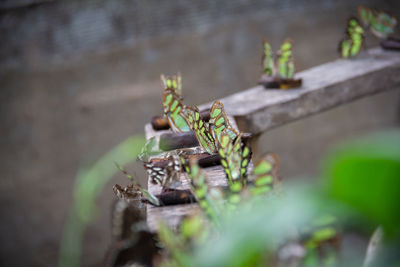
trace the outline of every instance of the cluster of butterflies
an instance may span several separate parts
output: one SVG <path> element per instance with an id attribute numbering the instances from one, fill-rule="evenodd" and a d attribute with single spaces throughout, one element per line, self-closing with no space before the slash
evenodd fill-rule
<path id="1" fill-rule="evenodd" d="M 232 142 L 227 135 L 223 135 L 222 140 L 222 145 L 219 149 L 219 154 L 221 157 L 221 163 L 224 169 L 227 179 L 228 188 L 224 190 L 217 188 L 212 188 L 208 186 L 208 179 L 207 175 L 198 165 L 195 161 L 186 162 L 184 157 L 181 157 L 181 163 L 189 177 L 191 182 L 191 190 L 200 206 L 211 221 L 217 223 L 220 213 L 234 210 L 241 201 L 247 198 L 264 195 L 272 190 L 278 183 L 278 160 L 276 155 L 272 154 L 262 157 L 256 165 L 251 173 L 248 173 L 248 167 L 251 157 L 251 152 L 248 146 L 242 143 L 240 136 Z"/>
<path id="2" fill-rule="evenodd" d="M 286 39 L 282 44 L 280 48 L 274 57 L 270 43 L 264 38 L 263 47 L 263 55 L 262 59 L 263 73 L 267 76 L 272 76 L 277 77 L 284 80 L 292 79 L 294 78 L 295 68 L 294 59 L 292 53 L 292 42 L 290 39 Z"/>
<path id="3" fill-rule="evenodd" d="M 168 121 L 172 130 L 178 132 L 193 131 L 201 147 L 210 154 L 218 154 L 227 179 L 227 188 L 210 187 L 207 174 L 198 164 L 195 160 L 186 160 L 185 151 L 179 149 L 165 153 L 169 163 L 163 168 L 148 161 L 148 156 L 155 145 L 155 139 L 149 139 L 143 148 L 140 157 L 143 161 L 151 182 L 160 186 L 164 190 L 175 189 L 181 184 L 180 177 L 185 172 L 190 179 L 190 190 L 203 212 L 199 214 L 194 214 L 183 219 L 177 233 L 161 222 L 158 231 L 158 239 L 169 254 L 165 260 L 183 266 L 190 265 L 190 258 L 184 258 L 190 254 L 185 254 L 197 245 L 200 245 L 218 230 L 222 222 L 223 215 L 236 210 L 237 206 L 248 199 L 268 195 L 272 190 L 278 193 L 279 178 L 278 174 L 279 160 L 275 154 L 270 153 L 261 158 L 249 172 L 252 154 L 249 145 L 240 133 L 232 127 L 221 102 L 214 102 L 210 112 L 210 120 L 207 122 L 202 119 L 197 107 L 188 107 L 182 104 L 181 87 L 181 79 L 180 75 L 169 77 L 161 76 L 165 87 L 163 97 L 164 114 Z M 120 199 L 129 199 L 133 196 L 139 196 L 155 206 L 164 205 L 159 198 L 146 190 L 129 175 L 121 166 L 117 165 L 124 174 L 132 181 L 131 185 L 125 188 L 115 186 L 114 191 Z M 309 248 L 317 247 L 322 243 L 335 239 L 337 234 L 330 224 L 323 223 L 315 228 L 302 231 L 304 244 Z M 120 260 L 122 255 L 119 251 L 116 259 Z M 123 229 L 121 226 L 115 229 Z"/>
<path id="4" fill-rule="evenodd" d="M 393 16 L 387 13 L 373 9 L 362 6 L 358 7 L 358 14 L 361 21 L 364 27 L 370 30 L 373 35 L 380 39 L 385 39 L 395 32 L 394 31 L 397 24 L 397 19 Z M 353 57 L 357 55 L 362 49 L 365 37 L 365 31 L 360 22 L 357 18 L 353 17 L 348 20 L 348 22 L 345 37 L 341 41 L 339 45 L 339 50 L 341 57 L 346 58 Z"/>
<path id="5" fill-rule="evenodd" d="M 251 157 L 250 147 L 242 141 L 242 135 L 232 127 L 227 116 L 222 103 L 218 101 L 214 102 L 211 108 L 209 121 L 207 122 L 201 119 L 198 107 L 189 107 L 182 104 L 181 87 L 181 78 L 179 74 L 171 77 L 162 76 L 162 80 L 164 84 L 163 102 L 164 114 L 168 121 L 173 131 L 179 132 L 183 132 L 188 129 L 194 132 L 201 147 L 210 154 L 218 153 L 221 159 L 221 163 L 227 176 L 229 191 L 228 203 L 232 204 L 236 204 L 240 201 L 240 196 L 248 187 L 253 194 L 269 191 L 276 180 L 276 175 L 277 161 L 271 161 L 269 157 L 264 157 L 255 167 L 252 175 L 247 176 L 247 170 Z M 210 216 L 215 217 L 210 211 L 218 205 L 210 204 L 210 200 L 207 196 L 208 189 L 206 175 L 197 164 L 197 162 L 187 162 L 183 156 L 180 156 L 181 164 L 181 170 L 184 170 L 189 176 L 191 181 L 192 191 L 197 200 Z"/>
<path id="6" fill-rule="evenodd" d="M 241 134 L 231 125 L 221 102 L 217 101 L 213 104 L 210 113 L 210 118 L 208 122 L 204 121 L 201 117 L 197 107 L 189 107 L 182 104 L 182 91 L 180 74 L 169 77 L 161 76 L 164 86 L 163 101 L 164 113 L 173 131 L 178 132 L 193 131 L 201 147 L 210 154 L 219 154 L 222 166 L 226 175 L 229 189 L 216 194 L 217 189 L 209 189 L 206 181 L 207 177 L 195 161 L 188 162 L 184 156 L 185 152 L 178 149 L 167 153 L 168 165 L 164 168 L 156 165 L 150 161 L 144 161 L 144 166 L 148 173 L 151 182 L 162 187 L 163 191 L 176 188 L 181 184 L 180 179 L 181 173 L 186 172 L 190 178 L 192 194 L 210 217 L 215 218 L 217 213 L 211 211 L 219 205 L 212 202 L 207 194 L 221 196 L 219 203 L 223 203 L 222 198 L 230 206 L 234 206 L 239 203 L 243 195 L 257 195 L 268 192 L 278 180 L 277 170 L 279 165 L 277 157 L 273 154 L 269 154 L 261 159 L 255 166 L 252 173 L 248 176 L 248 168 L 251 158 L 250 146 L 244 142 Z M 132 182 L 131 190 L 136 190 L 151 204 L 158 206 L 162 205 L 159 199 L 146 190 L 136 182 Z M 142 151 L 142 155 L 146 155 L 154 144 L 154 139 L 149 139 Z M 135 181 L 122 167 L 117 167 L 126 174 L 130 180 Z M 123 190 L 118 190 L 119 195 L 124 194 Z"/>
<path id="7" fill-rule="evenodd" d="M 210 115 L 210 120 L 207 122 L 201 118 L 199 110 L 196 106 L 187 106 L 183 104 L 181 76 L 179 74 L 172 76 L 161 76 L 164 85 L 163 100 L 163 105 L 164 115 L 167 119 L 172 131 L 179 133 L 193 131 L 201 147 L 210 154 L 217 153 L 222 133 L 223 134 L 227 134 L 233 141 L 239 134 L 231 125 L 224 110 L 223 104 L 219 101 L 214 102 L 211 108 Z"/>

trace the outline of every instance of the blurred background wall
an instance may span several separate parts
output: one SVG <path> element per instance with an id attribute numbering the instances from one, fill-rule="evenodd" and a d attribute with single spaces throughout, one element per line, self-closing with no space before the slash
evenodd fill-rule
<path id="1" fill-rule="evenodd" d="M 263 1 L 225 0 L 172 1 L 20 0 L 0 0 L 0 97 L 1 139 L 0 222 L 1 230 L 0 265 L 5 266 L 55 266 L 58 256 L 59 242 L 72 197 L 72 189 L 78 168 L 92 163 L 108 150 L 133 134 L 143 134 L 143 127 L 153 115 L 161 114 L 161 99 L 162 89 L 159 79 L 160 73 L 172 74 L 178 71 L 182 72 L 185 101 L 189 104 L 201 104 L 253 86 L 260 75 L 261 41 L 266 36 L 275 50 L 286 37 L 294 39 L 294 53 L 298 71 L 336 59 L 338 42 L 343 36 L 347 19 L 351 14 L 356 15 L 356 7 L 361 4 L 388 10 L 400 16 L 400 1 L 360 1 L 308 0 Z M 399 126 L 400 94 L 397 88 L 270 131 L 261 138 L 263 150 L 271 150 L 280 154 L 283 177 L 311 176 L 316 174 L 322 157 L 334 144 L 372 131 Z M 113 183 L 127 183 L 123 177 L 116 175 L 99 199 L 101 214 L 86 233 L 83 255 L 84 266 L 99 266 L 110 239 L 110 209 L 113 197 L 112 188 Z M 367 40 L 367 47 L 376 46 L 376 42 L 370 35 Z M 142 173 L 138 164 L 135 172 Z"/>

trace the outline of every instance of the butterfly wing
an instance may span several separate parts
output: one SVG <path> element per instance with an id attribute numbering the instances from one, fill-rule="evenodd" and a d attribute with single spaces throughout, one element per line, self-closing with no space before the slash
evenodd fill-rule
<path id="1" fill-rule="evenodd" d="M 350 37 L 351 41 L 350 56 L 354 56 L 358 54 L 361 50 L 363 44 L 364 36 L 364 31 L 359 22 L 356 18 L 352 18 L 349 20 L 348 27 L 348 33 Z"/>
<path id="2" fill-rule="evenodd" d="M 163 74 L 161 75 L 161 79 L 163 83 L 165 89 L 169 89 L 174 91 L 181 99 L 182 97 L 182 80 L 181 75 L 179 72 L 177 75 L 169 76 L 167 76 Z"/>
<path id="3" fill-rule="evenodd" d="M 236 206 L 240 202 L 241 198 L 241 193 L 243 190 L 246 183 L 247 168 L 248 162 L 248 158 L 249 154 L 246 155 L 246 161 L 243 161 L 242 146 L 240 134 L 234 142 L 226 133 L 221 136 L 221 142 L 219 150 L 219 154 L 221 158 L 221 163 L 227 176 L 230 193 L 228 197 L 228 201 L 231 206 Z"/>
<path id="4" fill-rule="evenodd" d="M 210 233 L 209 225 L 207 221 L 199 214 L 195 214 L 185 217 L 182 221 L 180 228 L 180 232 L 187 245 L 186 247 L 191 247 L 202 244 L 207 241 Z"/>
<path id="5" fill-rule="evenodd" d="M 232 140 L 236 138 L 238 136 L 238 132 L 232 127 L 226 114 L 224 109 L 224 105 L 219 101 L 215 101 L 212 106 L 210 113 L 209 128 L 214 140 L 220 143 L 221 135 L 223 133 L 227 133 Z"/>
<path id="6" fill-rule="evenodd" d="M 361 21 L 366 27 L 368 27 L 374 19 L 374 17 L 373 10 L 364 6 L 359 6 L 358 9 L 358 14 Z"/>
<path id="7" fill-rule="evenodd" d="M 142 161 L 147 161 L 152 153 L 154 153 L 154 150 L 158 149 L 158 146 L 157 141 L 155 137 L 151 137 L 151 138 L 147 140 L 145 144 L 142 148 L 141 151 L 138 156 L 138 159 Z"/>
<path id="8" fill-rule="evenodd" d="M 241 146 L 239 137 L 234 141 L 226 134 L 221 134 L 221 140 L 220 147 L 218 151 L 221 158 L 221 163 L 223 167 L 228 179 L 228 183 L 232 183 L 241 179 Z"/>
<path id="9" fill-rule="evenodd" d="M 280 50 L 278 52 L 278 63 L 277 61 L 278 66 L 279 74 L 282 79 L 293 79 L 294 75 L 295 69 L 294 61 L 292 53 L 292 42 L 290 39 L 286 39 L 281 46 Z"/>
<path id="10" fill-rule="evenodd" d="M 340 42 L 339 48 L 340 54 L 343 58 L 347 58 L 356 56 L 361 50 L 363 45 L 364 37 L 364 31 L 359 22 L 356 18 L 350 18 L 348 21 L 346 33 L 346 37 Z"/>
<path id="11" fill-rule="evenodd" d="M 180 176 L 182 172 L 180 160 L 179 156 L 175 153 L 171 155 L 168 158 L 169 163 L 165 169 L 165 179 L 163 183 L 162 184 L 163 189 L 174 189 L 181 185 Z"/>
<path id="12" fill-rule="evenodd" d="M 277 156 L 273 153 L 269 153 L 260 159 L 255 166 L 253 170 L 252 177 L 252 186 L 250 189 L 253 195 L 259 195 L 264 194 L 270 191 L 277 182 L 278 180 L 277 172 L 278 172 L 279 161 Z"/>
<path id="13" fill-rule="evenodd" d="M 375 15 L 376 19 L 372 21 L 370 28 L 372 33 L 377 37 L 383 39 L 388 37 L 389 35 L 394 33 L 394 29 L 397 23 L 397 19 L 393 16 L 381 11 L 378 11 Z"/>
<path id="14" fill-rule="evenodd" d="M 300 229 L 300 237 L 301 241 L 309 251 L 312 250 L 317 249 L 322 246 L 326 247 L 328 245 L 333 245 L 335 248 L 335 242 L 336 244 L 339 237 L 339 230 L 337 218 L 330 214 L 322 214 L 315 218 L 308 224 Z"/>
<path id="15" fill-rule="evenodd" d="M 184 110 L 185 108 L 181 101 L 182 99 L 176 94 L 174 90 L 166 88 L 163 94 L 163 102 L 164 116 L 166 117 L 171 128 L 175 132 L 179 132 L 179 133 L 191 131 L 190 127 L 187 122 L 184 116 Z"/>
<path id="16" fill-rule="evenodd" d="M 251 159 L 252 153 L 249 145 L 247 144 L 242 144 L 241 155 L 241 171 L 240 171 L 242 179 L 243 179 L 245 184 L 247 184 L 247 175 L 248 177 L 247 169 Z"/>
<path id="17" fill-rule="evenodd" d="M 395 26 L 397 25 L 397 18 L 394 16 L 384 12 L 362 6 L 361 5 L 358 9 L 359 16 L 362 22 L 365 26 L 369 27 L 370 31 L 377 37 L 382 39 L 387 38 L 391 34 L 393 34 Z"/>
<path id="18" fill-rule="evenodd" d="M 218 218 L 218 204 L 214 203 L 213 198 L 210 197 L 209 192 L 206 175 L 195 161 L 187 162 L 185 161 L 184 157 L 181 157 L 181 161 L 184 165 L 191 182 L 191 190 L 196 199 L 200 206 L 208 217 L 214 222 L 216 222 Z"/>
<path id="19" fill-rule="evenodd" d="M 149 162 L 144 162 L 143 165 L 147 172 L 150 179 L 153 184 L 157 184 L 161 186 L 163 185 L 165 180 L 166 180 L 166 175 L 167 175 L 164 168 L 156 166 L 153 163 Z"/>
<path id="20" fill-rule="evenodd" d="M 339 45 L 339 51 L 342 58 L 346 58 L 350 57 L 350 51 L 352 44 L 351 40 L 349 38 L 345 38 L 344 40 L 343 38 Z"/>
<path id="21" fill-rule="evenodd" d="M 169 189 L 173 189 L 177 187 L 181 184 L 180 179 L 181 169 L 181 165 L 179 157 L 177 154 L 173 154 L 167 157 L 169 163 L 165 168 L 156 166 L 151 162 L 144 162 L 143 164 L 145 168 L 152 183 L 160 185 L 164 189 L 162 190 Z"/>
<path id="22" fill-rule="evenodd" d="M 263 55 L 262 59 L 263 73 L 268 76 L 272 76 L 274 73 L 274 61 L 271 46 L 269 42 L 265 39 L 264 38 L 263 47 Z"/>
<path id="23" fill-rule="evenodd" d="M 201 119 L 200 114 L 197 108 L 195 107 L 186 107 L 185 112 L 184 114 L 188 124 L 190 125 L 191 130 L 193 130 L 200 145 L 202 147 L 210 154 L 214 154 L 217 150 L 216 146 L 215 141 L 209 130 L 209 128 L 207 124 Z"/>

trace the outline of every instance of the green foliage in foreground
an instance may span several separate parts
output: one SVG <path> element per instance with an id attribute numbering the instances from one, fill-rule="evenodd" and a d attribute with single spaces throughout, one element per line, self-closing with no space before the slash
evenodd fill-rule
<path id="1" fill-rule="evenodd" d="M 400 228 L 400 132 L 391 132 L 372 136 L 365 138 L 353 143 L 344 145 L 336 150 L 330 157 L 326 164 L 325 173 L 326 178 L 330 183 L 328 188 L 334 198 L 346 204 L 350 207 L 364 215 L 370 220 L 383 226 L 387 235 L 394 235 Z"/>
<path id="2" fill-rule="evenodd" d="M 74 191 L 74 197 L 72 207 L 64 231 L 61 244 L 59 266 L 66 267 L 79 266 L 80 258 L 82 250 L 82 244 L 84 231 L 86 227 L 94 218 L 95 213 L 97 212 L 95 202 L 96 198 L 116 171 L 114 161 L 123 165 L 136 159 L 142 148 L 145 142 L 144 136 L 138 135 L 129 138 L 115 147 L 98 160 L 92 167 L 79 170 L 76 179 Z"/>
<path id="3" fill-rule="evenodd" d="M 207 229 L 208 237 L 202 242 L 183 242 L 184 238 L 168 229 L 164 224 L 161 228 L 161 241 L 170 253 L 170 258 L 165 264 L 169 266 L 276 266 L 276 252 L 285 244 L 294 240 L 304 245 L 305 251 L 301 266 L 350 266 L 361 265 L 365 256 L 350 252 L 345 258 L 339 256 L 333 247 L 329 248 L 322 257 L 315 248 L 318 242 L 330 239 L 336 235 L 336 229 L 330 225 L 331 221 L 340 226 L 344 232 L 349 231 L 364 235 L 368 237 L 377 226 L 382 225 L 385 233 L 385 250 L 384 257 L 377 257 L 373 266 L 395 266 L 399 263 L 399 256 L 391 252 L 399 248 L 400 242 L 399 236 L 400 172 L 400 133 L 394 132 L 369 137 L 343 146 L 335 150 L 325 162 L 323 181 L 321 185 L 302 186 L 286 183 L 284 193 L 279 196 L 259 197 L 240 204 L 234 213 L 221 214 L 218 227 L 209 224 Z M 309 229 L 310 237 L 302 240 L 303 229 Z M 175 240 L 182 240 L 178 245 L 167 238 L 172 236 Z M 198 220 L 205 219 L 198 216 Z"/>
<path id="4" fill-rule="evenodd" d="M 222 215 L 217 229 L 206 223 L 202 224 L 198 221 L 182 226 L 181 234 L 177 235 L 164 225 L 160 234 L 161 241 L 172 257 L 169 262 L 165 262 L 167 266 L 264 266 L 274 260 L 274 254 L 286 241 L 299 239 L 303 229 L 326 220 L 325 214 L 333 215 L 346 231 L 346 226 L 352 226 L 351 230 L 362 231 L 368 235 L 379 225 L 383 227 L 385 235 L 384 258 L 378 257 L 373 266 L 395 266 L 400 263 L 397 253 L 400 243 L 400 132 L 392 132 L 368 137 L 356 142 L 346 144 L 336 149 L 324 163 L 322 179 L 323 183 L 309 186 L 285 184 L 282 196 L 276 197 L 256 198 L 239 206 L 235 212 Z M 115 171 L 113 165 L 114 161 L 124 164 L 135 158 L 144 143 L 142 138 L 133 137 L 124 142 L 102 158 L 90 169 L 79 172 L 75 188 L 74 203 L 65 231 L 61 251 L 60 266 L 78 266 L 84 229 L 93 217 L 95 207 L 94 202 L 95 198 Z M 363 255 L 355 255 L 341 259 L 330 253 L 322 264 L 312 249 L 314 244 L 310 243 L 303 266 L 361 266 Z M 332 233 L 331 228 L 326 228 L 314 235 L 314 240 L 328 238 Z"/>

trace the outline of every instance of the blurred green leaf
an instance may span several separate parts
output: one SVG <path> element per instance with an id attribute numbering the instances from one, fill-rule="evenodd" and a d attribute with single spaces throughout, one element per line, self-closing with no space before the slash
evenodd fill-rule
<path id="1" fill-rule="evenodd" d="M 329 182 L 329 191 L 334 198 L 348 205 L 368 218 L 377 224 L 382 224 L 385 230 L 386 234 L 390 235 L 400 228 L 400 132 L 396 131 L 382 134 L 378 134 L 365 138 L 353 143 L 343 145 L 334 152 L 327 162 L 325 175 Z"/>
<path id="2" fill-rule="evenodd" d="M 255 198 L 249 203 L 245 203 L 239 206 L 236 212 L 223 218 L 220 229 L 220 235 L 215 238 L 210 238 L 203 247 L 196 251 L 193 257 L 194 261 L 194 266 L 265 266 L 268 256 L 272 255 L 283 242 L 297 237 L 297 233 L 296 228 L 311 222 L 316 214 L 330 209 L 326 202 L 321 201 L 319 196 L 310 188 L 287 184 L 285 194 L 279 197 Z"/>
<path id="3" fill-rule="evenodd" d="M 76 179 L 73 203 L 64 231 L 61 244 L 59 265 L 63 267 L 79 266 L 80 257 L 82 250 L 83 233 L 88 223 L 93 220 L 96 209 L 95 202 L 96 198 L 113 175 L 117 170 L 114 165 L 114 162 L 119 162 L 122 166 L 136 159 L 142 148 L 145 142 L 143 135 L 136 135 L 127 139 L 111 150 L 102 157 L 90 168 L 79 170 Z"/>
<path id="4" fill-rule="evenodd" d="M 219 238 L 210 238 L 206 244 L 193 254 L 194 266 L 264 266 L 280 245 L 289 240 L 296 239 L 296 229 L 300 229 L 305 226 L 329 224 L 338 221 L 360 225 L 371 221 L 376 224 L 383 224 L 390 232 L 398 229 L 399 224 L 400 184 L 400 136 L 397 132 L 368 137 L 359 141 L 344 145 L 331 154 L 325 166 L 325 177 L 329 180 L 328 194 L 315 183 L 308 186 L 293 186 L 286 182 L 284 195 L 279 198 L 254 199 L 250 205 L 239 207 L 236 214 L 222 220 Z M 326 227 L 314 233 L 315 240 L 331 238 L 335 233 L 334 227 Z M 311 266 L 318 263 L 311 253 L 303 264 Z M 325 260 L 329 266 L 335 265 L 335 256 L 333 251 Z M 360 213 L 364 215 L 364 220 L 360 220 Z M 354 258 L 352 261 L 361 261 Z"/>

